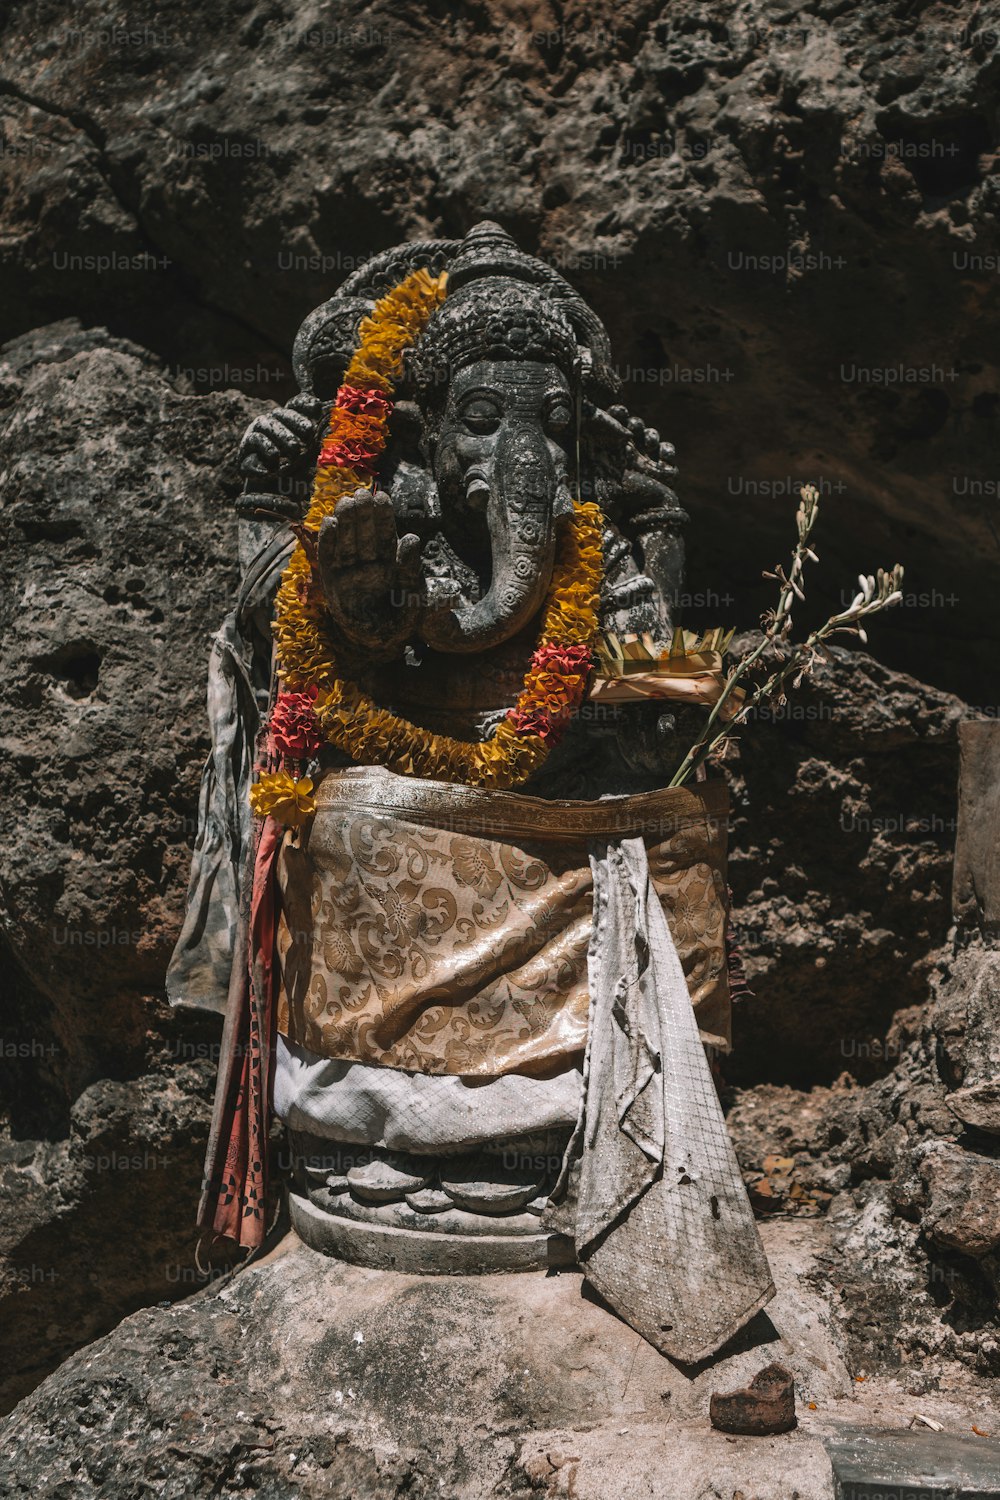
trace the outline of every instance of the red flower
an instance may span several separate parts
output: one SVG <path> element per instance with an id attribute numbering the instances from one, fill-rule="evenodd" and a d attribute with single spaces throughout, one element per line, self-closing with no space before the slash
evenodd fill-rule
<path id="1" fill-rule="evenodd" d="M 313 705 L 319 689 L 314 686 L 303 692 L 280 692 L 270 719 L 270 735 L 273 752 L 277 755 L 305 760 L 316 754 L 325 742 L 325 737 L 315 715 Z"/>
<path id="2" fill-rule="evenodd" d="M 339 388 L 335 404 L 341 410 L 352 413 L 380 417 L 386 417 L 391 410 L 393 403 L 378 391 L 364 389 L 348 385 L 344 385 Z"/>
<path id="3" fill-rule="evenodd" d="M 537 736 L 546 744 L 558 738 L 564 726 L 557 726 L 543 710 L 538 709 L 522 710 L 512 707 L 505 716 L 512 722 L 518 735 L 530 735 Z"/>
<path id="4" fill-rule="evenodd" d="M 590 648 L 582 644 L 562 646 L 549 643 L 538 647 L 532 658 L 529 680 L 522 698 L 523 707 L 517 707 L 508 711 L 507 717 L 519 735 L 535 735 L 547 744 L 557 742 L 564 732 L 570 715 L 582 699 L 587 677 L 593 664 Z"/>
<path id="5" fill-rule="evenodd" d="M 567 676 L 589 673 L 592 665 L 592 656 L 588 647 L 581 644 L 564 646 L 548 643 L 539 647 L 532 657 L 531 668 L 534 673 L 549 672 Z"/>
<path id="6" fill-rule="evenodd" d="M 329 447 L 324 447 L 318 459 L 319 467 L 329 467 L 362 468 L 371 465 L 379 456 L 378 450 L 370 447 L 360 440 L 347 439 L 339 441 Z"/>

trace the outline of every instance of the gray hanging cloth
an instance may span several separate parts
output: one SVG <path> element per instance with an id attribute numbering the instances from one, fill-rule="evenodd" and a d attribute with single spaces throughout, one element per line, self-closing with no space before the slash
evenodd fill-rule
<path id="1" fill-rule="evenodd" d="M 171 1005 L 225 1013 L 244 878 L 251 844 L 252 821 L 249 794 L 256 738 L 261 720 L 261 698 L 266 699 L 268 683 L 254 657 L 254 629 L 270 619 L 275 591 L 296 540 L 284 526 L 266 540 L 247 567 L 234 608 L 211 641 L 207 696 L 211 746 L 201 780 L 198 823 L 183 925 L 166 973 L 166 990 Z"/>
<path id="2" fill-rule="evenodd" d="M 773 1282 L 695 1020 L 688 988 L 663 909 L 652 886 L 643 839 L 629 838 L 596 845 L 591 860 L 594 877 L 594 917 L 589 957 L 590 1021 L 585 1076 L 575 1237 L 578 1256 L 588 1281 L 625 1320 L 661 1352 L 689 1364 L 712 1355 L 774 1296 Z"/>

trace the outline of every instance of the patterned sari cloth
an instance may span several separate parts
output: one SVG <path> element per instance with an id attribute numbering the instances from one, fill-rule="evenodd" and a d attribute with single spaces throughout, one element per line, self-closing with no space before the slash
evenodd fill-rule
<path id="1" fill-rule="evenodd" d="M 728 1049 L 731 1021 L 725 945 L 727 794 L 722 782 L 594 802 L 553 801 L 402 777 L 378 768 L 354 768 L 329 774 L 318 788 L 318 811 L 309 829 L 287 833 L 276 865 L 281 910 L 277 926 L 280 971 L 277 1026 L 284 1036 L 317 1055 L 427 1073 L 489 1078 L 512 1072 L 548 1077 L 581 1062 L 587 1035 L 589 1000 L 587 966 L 593 907 L 592 840 L 641 836 L 646 845 L 653 884 L 669 918 L 704 1041 Z"/>

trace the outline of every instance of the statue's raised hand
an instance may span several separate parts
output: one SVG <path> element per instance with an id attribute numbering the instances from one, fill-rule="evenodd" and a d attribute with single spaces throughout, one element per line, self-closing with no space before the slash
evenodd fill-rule
<path id="1" fill-rule="evenodd" d="M 371 655 L 386 657 L 394 655 L 413 629 L 423 601 L 419 538 L 413 534 L 398 537 L 393 506 L 388 494 L 361 488 L 339 502 L 334 513 L 323 520 L 318 535 L 318 568 L 330 613 L 343 635 Z"/>
<path id="2" fill-rule="evenodd" d="M 313 456 L 319 445 L 319 421 L 322 411 L 322 403 L 318 397 L 303 392 L 289 401 L 287 405 L 255 418 L 244 433 L 238 452 L 239 467 L 244 476 L 256 479 L 291 467 L 301 460 Z"/>

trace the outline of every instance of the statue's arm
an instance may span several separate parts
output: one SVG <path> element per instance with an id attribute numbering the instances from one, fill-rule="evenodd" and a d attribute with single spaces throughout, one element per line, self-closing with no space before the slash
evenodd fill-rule
<path id="1" fill-rule="evenodd" d="M 632 554 L 641 558 L 641 574 L 651 582 L 653 593 L 653 615 L 640 606 L 639 593 L 627 560 L 620 557 L 608 581 L 609 591 L 620 596 L 606 611 L 617 616 L 617 630 L 648 630 L 663 640 L 671 635 L 683 587 L 684 553 L 682 530 L 688 518 L 673 488 L 676 472 L 673 445 L 661 441 L 658 431 L 630 414 L 625 406 L 616 404 L 605 410 L 595 406 L 587 412 L 595 470 L 605 478 L 598 480 L 598 497 L 609 516 L 613 517 Z M 635 620 L 628 617 L 635 609 Z"/>
<path id="2" fill-rule="evenodd" d="M 291 399 L 286 405 L 257 417 L 250 423 L 241 441 L 238 452 L 239 469 L 246 479 L 256 481 L 315 458 L 320 444 L 320 421 L 322 414 L 322 401 L 314 395 L 303 393 Z"/>

